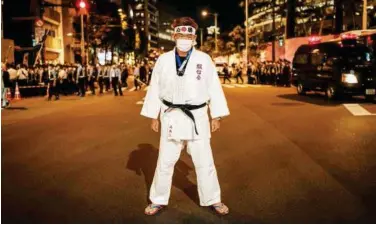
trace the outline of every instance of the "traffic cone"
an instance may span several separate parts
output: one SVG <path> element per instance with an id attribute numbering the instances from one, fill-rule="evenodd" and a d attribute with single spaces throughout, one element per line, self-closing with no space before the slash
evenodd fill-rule
<path id="1" fill-rule="evenodd" d="M 7 88 L 6 98 L 8 101 L 9 103 L 11 100 L 11 93 L 10 88 Z"/>
<path id="2" fill-rule="evenodd" d="M 21 100 L 21 97 L 18 85 L 18 83 L 16 83 L 15 98 L 15 100 Z"/>

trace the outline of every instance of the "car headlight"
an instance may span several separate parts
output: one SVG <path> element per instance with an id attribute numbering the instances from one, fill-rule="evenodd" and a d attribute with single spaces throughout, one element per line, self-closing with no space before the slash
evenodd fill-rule
<path id="1" fill-rule="evenodd" d="M 358 79 L 357 78 L 354 74 L 348 73 L 343 73 L 342 76 L 342 81 L 343 83 L 354 84 L 358 83 Z"/>

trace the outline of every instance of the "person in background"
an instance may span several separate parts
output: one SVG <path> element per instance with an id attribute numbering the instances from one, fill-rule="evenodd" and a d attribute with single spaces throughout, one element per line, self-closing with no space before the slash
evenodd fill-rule
<path id="1" fill-rule="evenodd" d="M 110 88 L 110 75 L 111 69 L 109 65 L 106 65 L 104 69 L 103 75 L 104 79 L 104 83 L 106 92 L 108 92 Z"/>
<path id="2" fill-rule="evenodd" d="M 289 62 L 286 61 L 284 64 L 282 71 L 282 81 L 283 85 L 287 86 L 285 87 L 290 87 L 291 85 L 290 81 L 291 69 Z"/>
<path id="3" fill-rule="evenodd" d="M 230 75 L 229 69 L 227 63 L 224 63 L 223 74 L 224 72 L 223 83 L 224 85 L 226 82 L 226 80 L 229 81 L 230 85 L 231 84 Z"/>
<path id="4" fill-rule="evenodd" d="M 119 91 L 120 96 L 124 96 L 123 95 L 121 87 L 121 73 L 120 66 L 113 65 L 111 72 L 111 77 L 112 87 L 114 91 L 114 95 L 117 96 L 118 96 L 118 89 Z"/>
<path id="5" fill-rule="evenodd" d="M 242 77 L 242 69 L 240 65 L 240 64 L 236 66 L 235 69 L 236 75 L 235 79 L 236 77 L 236 81 L 237 85 L 239 82 L 239 78 L 241 81 L 243 85 L 244 81 Z"/>
<path id="6" fill-rule="evenodd" d="M 140 79 L 140 68 L 138 62 L 135 66 L 134 73 L 133 72 L 134 78 L 134 83 L 135 89 L 136 91 L 140 89 L 141 89 L 141 85 L 140 85 L 138 80 Z"/>
<path id="7" fill-rule="evenodd" d="M 79 96 L 83 98 L 83 96 L 84 98 L 86 93 L 85 90 L 85 84 L 86 80 L 87 72 L 85 67 L 78 63 L 77 65 L 76 80 L 77 85 L 78 83 L 79 91 Z"/>
<path id="8" fill-rule="evenodd" d="M 147 83 L 147 70 L 146 66 L 144 62 L 142 62 L 141 67 L 139 69 L 140 80 L 145 84 Z"/>
<path id="9" fill-rule="evenodd" d="M 50 68 L 48 72 L 49 86 L 48 93 L 49 93 L 48 97 L 48 101 L 51 101 L 52 96 L 55 95 L 55 100 L 59 100 L 58 82 L 58 74 L 56 70 L 55 69 L 51 69 L 54 67 L 51 65 L 49 65 Z"/>
<path id="10" fill-rule="evenodd" d="M 18 81 L 18 85 L 21 86 L 25 86 L 27 85 L 28 77 L 28 73 L 26 65 L 21 65 L 23 66 L 19 66 L 19 68 L 17 72 Z"/>
<path id="11" fill-rule="evenodd" d="M 147 85 L 150 85 L 151 80 L 154 67 L 154 63 L 150 63 L 148 69 L 148 76 Z"/>
<path id="12" fill-rule="evenodd" d="M 247 80 L 248 84 L 252 84 L 254 83 L 254 79 L 252 77 L 253 72 L 252 65 L 250 62 L 247 67 L 247 73 L 246 71 L 247 75 Z"/>
<path id="13" fill-rule="evenodd" d="M 94 95 L 95 95 L 95 82 L 97 78 L 97 72 L 95 68 L 91 65 L 88 65 L 88 85 L 91 91 L 91 94 Z"/>
<path id="14" fill-rule="evenodd" d="M 63 65 L 63 67 L 62 65 L 58 74 L 58 76 L 61 82 L 62 82 L 61 85 L 61 93 L 65 95 L 63 96 L 67 96 L 68 94 L 68 77 L 67 66 Z"/>
<path id="15" fill-rule="evenodd" d="M 15 68 L 14 64 L 9 64 L 8 68 L 7 72 L 8 71 L 10 78 L 11 86 L 10 91 L 11 89 L 11 97 L 14 98 L 15 96 L 15 89 L 17 78 L 17 70 Z"/>
<path id="16" fill-rule="evenodd" d="M 8 71 L 7 72 L 7 68 L 6 64 L 2 63 L 2 90 L 1 88 L 2 94 L 2 108 L 8 107 L 10 103 L 9 102 L 7 98 L 7 94 L 8 90 L 12 87 L 12 84 L 10 79 L 10 75 Z"/>
<path id="17" fill-rule="evenodd" d="M 123 64 L 122 69 L 121 78 L 121 82 L 123 87 L 128 88 L 127 80 L 129 75 L 129 73 L 128 68 L 126 64 Z"/>
<path id="18" fill-rule="evenodd" d="M 105 72 L 103 68 L 100 64 L 97 64 L 97 69 L 98 79 L 97 79 L 99 87 L 99 94 L 103 94 L 104 79 L 103 76 Z"/>

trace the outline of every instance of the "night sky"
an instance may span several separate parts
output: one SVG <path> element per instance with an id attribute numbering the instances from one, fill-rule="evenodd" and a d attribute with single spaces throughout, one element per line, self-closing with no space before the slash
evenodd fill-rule
<path id="1" fill-rule="evenodd" d="M 218 20 L 218 24 L 221 29 L 221 32 L 226 31 L 231 31 L 235 25 L 239 25 L 243 23 L 245 18 L 244 13 L 244 8 L 240 7 L 239 4 L 242 0 L 228 0 L 224 1 L 218 0 L 160 0 L 158 1 L 174 6 L 178 10 L 184 15 L 194 18 L 200 27 L 206 27 L 214 24 L 214 18 L 212 15 L 204 19 L 201 15 L 201 10 L 206 9 L 211 12 L 217 12 L 219 15 Z"/>

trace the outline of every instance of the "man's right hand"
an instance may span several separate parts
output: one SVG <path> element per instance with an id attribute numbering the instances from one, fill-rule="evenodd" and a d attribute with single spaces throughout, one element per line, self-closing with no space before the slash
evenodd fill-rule
<path id="1" fill-rule="evenodd" d="M 159 120 L 157 119 L 152 119 L 151 125 L 151 129 L 155 132 L 159 132 Z"/>

